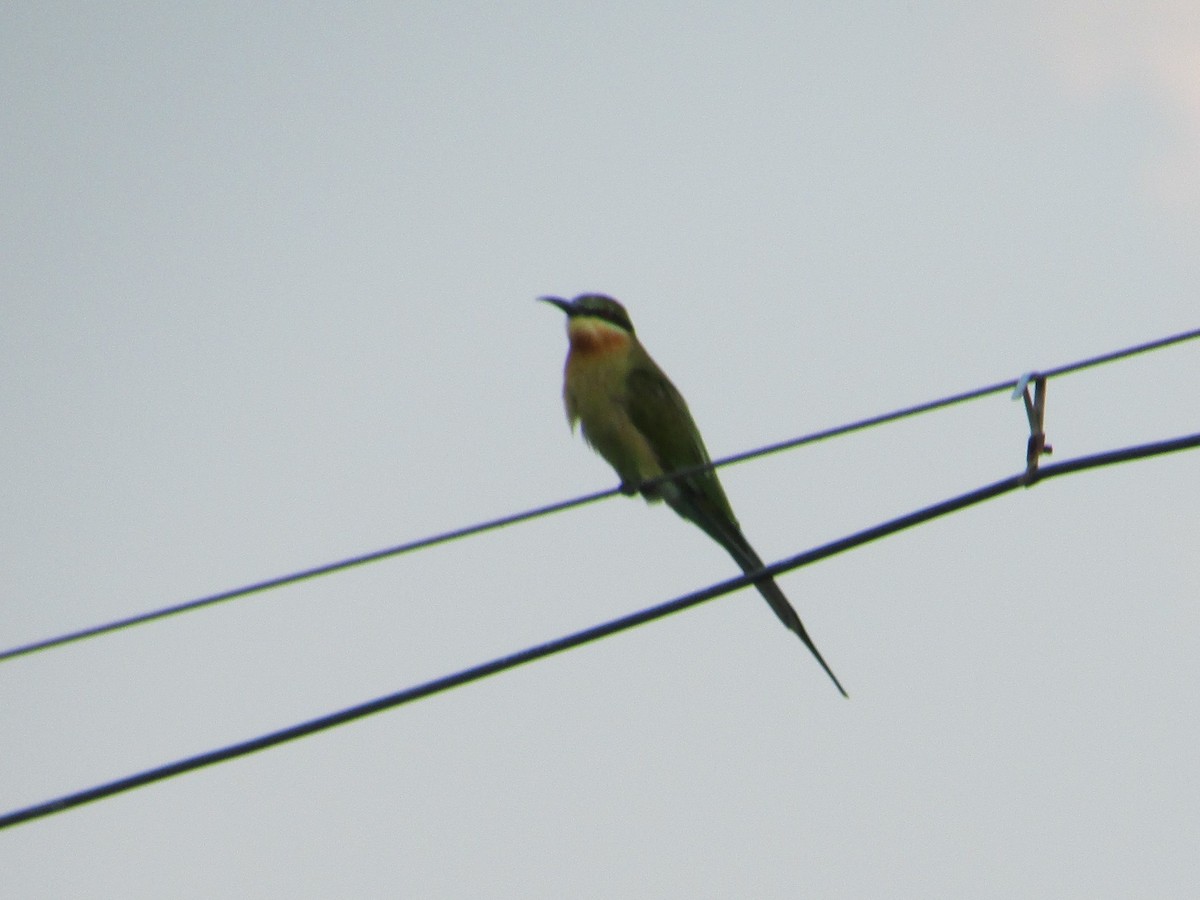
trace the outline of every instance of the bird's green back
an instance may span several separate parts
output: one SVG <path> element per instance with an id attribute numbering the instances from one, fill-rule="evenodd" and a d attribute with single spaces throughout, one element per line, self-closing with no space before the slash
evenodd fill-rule
<path id="1" fill-rule="evenodd" d="M 632 366 L 628 374 L 627 411 L 633 423 L 648 440 L 656 452 L 663 470 L 667 473 L 710 462 L 709 455 L 684 399 L 665 374 L 647 355 Z M 718 511 L 736 525 L 736 520 L 715 472 L 710 469 L 685 478 L 686 483 L 695 489 Z"/>

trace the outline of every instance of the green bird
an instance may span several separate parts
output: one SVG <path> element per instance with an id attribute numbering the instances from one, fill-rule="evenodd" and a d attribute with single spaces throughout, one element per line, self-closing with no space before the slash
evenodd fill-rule
<path id="1" fill-rule="evenodd" d="M 569 351 L 566 361 L 563 394 L 567 416 L 572 429 L 579 422 L 585 440 L 616 470 L 626 494 L 640 491 L 649 503 L 663 499 L 677 514 L 697 525 L 728 552 L 746 574 L 763 568 L 762 560 L 743 535 L 715 471 L 711 469 L 647 487 L 644 482 L 672 472 L 707 463 L 711 460 L 682 395 L 637 340 L 628 312 L 618 301 L 601 294 L 583 294 L 570 301 L 549 295 L 538 299 L 556 306 L 566 314 Z M 804 643 L 844 697 L 848 695 L 812 641 L 794 608 L 772 577 L 764 576 L 753 583 L 779 618 Z"/>

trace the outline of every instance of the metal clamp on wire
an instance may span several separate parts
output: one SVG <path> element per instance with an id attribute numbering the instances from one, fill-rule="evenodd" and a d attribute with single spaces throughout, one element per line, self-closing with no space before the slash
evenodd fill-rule
<path id="1" fill-rule="evenodd" d="M 1031 433 L 1027 445 L 1026 470 L 1021 482 L 1027 487 L 1035 483 L 1038 477 L 1038 462 L 1041 455 L 1051 455 L 1053 449 L 1046 441 L 1044 422 L 1046 398 L 1046 376 L 1030 371 L 1017 380 L 1011 399 L 1023 398 Z M 1030 398 L 1029 385 L 1030 381 L 1034 382 L 1035 387 L 1034 398 Z"/>

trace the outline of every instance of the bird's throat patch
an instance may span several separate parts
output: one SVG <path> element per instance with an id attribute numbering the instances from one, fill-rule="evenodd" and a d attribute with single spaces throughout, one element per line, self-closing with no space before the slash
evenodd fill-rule
<path id="1" fill-rule="evenodd" d="M 568 333 L 572 355 L 584 356 L 603 355 L 627 347 L 631 340 L 630 334 L 618 326 L 599 318 L 580 316 L 569 320 Z"/>

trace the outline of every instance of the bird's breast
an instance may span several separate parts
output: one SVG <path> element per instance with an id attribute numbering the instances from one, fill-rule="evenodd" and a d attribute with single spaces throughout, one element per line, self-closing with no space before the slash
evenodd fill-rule
<path id="1" fill-rule="evenodd" d="M 580 422 L 585 439 L 613 466 L 624 482 L 635 483 L 660 475 L 662 470 L 653 447 L 631 420 L 627 409 L 628 395 L 628 378 L 631 362 L 631 342 L 627 339 L 622 343 L 611 346 L 604 352 L 578 352 L 573 341 L 567 363 L 564 396 L 568 417 L 572 424 Z"/>
<path id="2" fill-rule="evenodd" d="M 568 414 L 572 421 L 582 420 L 585 430 L 595 431 L 613 416 L 624 398 L 632 341 L 628 333 L 604 321 L 590 318 L 571 319 L 568 329 L 570 348 L 566 363 L 564 393 Z"/>
<path id="3" fill-rule="evenodd" d="M 626 387 L 627 365 L 626 354 L 616 350 L 604 353 L 590 352 L 578 352 L 573 344 L 566 365 L 564 393 L 569 415 L 573 420 L 582 420 L 585 429 L 595 431 L 617 414 L 622 404 Z"/>

